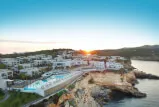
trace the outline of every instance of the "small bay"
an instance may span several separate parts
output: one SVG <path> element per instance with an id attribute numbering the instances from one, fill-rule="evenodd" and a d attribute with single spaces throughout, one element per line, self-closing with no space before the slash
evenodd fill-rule
<path id="1" fill-rule="evenodd" d="M 151 80 L 145 79 L 141 80 L 142 79 L 138 80 L 139 82 L 140 83 L 135 86 L 136 87 L 142 92 L 147 93 L 147 97 L 145 98 L 124 98 L 117 101 L 112 101 L 106 105 L 103 106 L 106 107 L 159 107 L 159 80 Z M 150 74 L 158 75 L 159 77 L 159 62 L 155 61 L 146 61 L 132 60 L 132 65 L 136 68 L 147 73 L 152 73 Z"/>

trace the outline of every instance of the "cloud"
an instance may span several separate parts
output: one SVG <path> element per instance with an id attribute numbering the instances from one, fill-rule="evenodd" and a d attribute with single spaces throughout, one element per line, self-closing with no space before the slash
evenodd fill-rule
<path id="1" fill-rule="evenodd" d="M 36 44 L 66 44 L 70 42 L 62 42 L 48 41 L 44 42 L 38 41 L 28 41 L 14 40 L 4 40 L 0 39 L 0 42 L 4 42 L 15 43 L 23 43 Z"/>

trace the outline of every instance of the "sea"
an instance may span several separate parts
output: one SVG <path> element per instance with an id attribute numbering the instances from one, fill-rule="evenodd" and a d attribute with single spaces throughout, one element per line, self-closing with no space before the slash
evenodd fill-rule
<path id="1" fill-rule="evenodd" d="M 136 87 L 142 92 L 146 93 L 147 95 L 147 97 L 145 98 L 123 98 L 118 100 L 114 100 L 103 106 L 106 107 L 159 107 L 159 80 L 155 80 L 141 79 L 143 80 L 139 79 L 138 78 L 139 84 L 135 85 L 135 87 Z M 144 61 L 136 60 L 132 60 L 132 65 L 139 70 L 144 71 L 144 72 L 154 74 L 159 76 L 159 62 L 155 61 Z"/>

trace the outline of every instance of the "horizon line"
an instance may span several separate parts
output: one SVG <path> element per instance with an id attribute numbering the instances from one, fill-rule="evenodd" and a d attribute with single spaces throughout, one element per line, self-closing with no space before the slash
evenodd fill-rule
<path id="1" fill-rule="evenodd" d="M 44 50 L 46 49 L 42 50 L 29 51 L 25 52 L 19 52 L 5 53 L 6 54 L 0 53 L 0 55 L 14 54 L 14 53 L 18 54 L 22 54 L 27 53 L 41 51 L 51 50 L 58 49 L 66 49 L 79 50 L 86 50 L 84 49 L 80 49 L 66 48 L 54 48 L 52 49 L 48 49 Z M 159 47 L 159 44 L 154 44 L 156 45 L 144 45 L 132 47 L 126 47 L 114 49 L 110 48 L 112 49 L 96 49 L 90 50 L 91 53 L 91 51 L 104 50 L 115 50 L 127 48 L 134 48 L 146 46 L 154 46 L 158 45 Z M 43 43 L 45 43 L 44 41 Z M 0 39 L 0 41 L 1 41 L 1 40 Z"/>

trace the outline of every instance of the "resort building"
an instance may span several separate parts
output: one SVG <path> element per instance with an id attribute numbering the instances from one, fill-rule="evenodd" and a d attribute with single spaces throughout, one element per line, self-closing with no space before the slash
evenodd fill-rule
<path id="1" fill-rule="evenodd" d="M 74 59 L 72 60 L 73 64 L 73 66 L 79 66 L 85 64 L 83 60 L 79 58 Z"/>
<path id="2" fill-rule="evenodd" d="M 54 58 L 54 60 L 59 61 L 65 60 L 64 59 L 62 55 L 58 55 L 58 56 Z"/>
<path id="3" fill-rule="evenodd" d="M 0 78 L 3 79 L 7 79 L 11 77 L 13 77 L 13 71 L 6 69 L 0 69 Z"/>
<path id="4" fill-rule="evenodd" d="M 17 61 L 21 63 L 19 64 L 25 63 L 29 62 L 28 61 L 27 57 L 16 57 Z"/>
<path id="5" fill-rule="evenodd" d="M 34 60 L 33 62 L 33 66 L 40 66 L 45 64 L 47 63 L 43 60 Z"/>
<path id="6" fill-rule="evenodd" d="M 74 72 L 66 74 L 54 75 L 53 75 L 45 79 L 36 81 L 29 85 L 24 87 L 25 88 L 14 88 L 21 91 L 22 92 L 32 93 L 36 93 L 42 96 L 46 96 L 56 92 L 66 87 L 66 86 L 74 81 L 80 77 L 82 73 L 81 71 L 76 71 Z"/>
<path id="7" fill-rule="evenodd" d="M 114 70 L 118 70 L 122 68 L 123 68 L 125 67 L 121 64 L 116 62 L 110 62 L 112 61 L 106 62 L 106 63 L 105 65 L 104 61 L 90 61 L 90 64 L 94 67 L 98 69 L 102 69 L 100 70 L 105 69 Z"/>
<path id="8" fill-rule="evenodd" d="M 121 70 L 119 69 L 123 68 L 125 67 L 121 64 L 116 62 L 107 62 L 106 65 L 107 69 L 114 70 Z"/>
<path id="9" fill-rule="evenodd" d="M 20 60 L 19 62 L 16 58 L 1 58 L 1 63 L 5 64 L 6 65 L 11 67 L 12 66 L 20 64 Z"/>
<path id="10" fill-rule="evenodd" d="M 4 79 L 0 78 L 0 83 L 1 81 L 0 85 L 0 89 L 6 90 L 9 86 L 9 85 L 13 83 L 13 80 L 8 79 Z"/>
<path id="11" fill-rule="evenodd" d="M 30 63 L 26 63 L 24 64 L 20 64 L 17 66 L 22 66 L 23 69 L 28 68 L 30 68 L 34 66 Z"/>
<path id="12" fill-rule="evenodd" d="M 32 76 L 35 74 L 38 74 L 39 73 L 39 69 L 37 68 L 24 68 L 26 69 L 22 69 L 21 68 L 20 73 L 23 73 L 27 75 Z"/>
<path id="13" fill-rule="evenodd" d="M 68 67 L 72 67 L 73 63 L 71 60 L 62 60 L 64 61 L 59 61 L 53 62 L 53 69 L 58 68 L 62 68 L 60 67 L 64 68 Z"/>
<path id="14" fill-rule="evenodd" d="M 52 60 L 52 56 L 50 55 L 49 55 L 46 57 L 40 58 L 43 60 Z"/>

